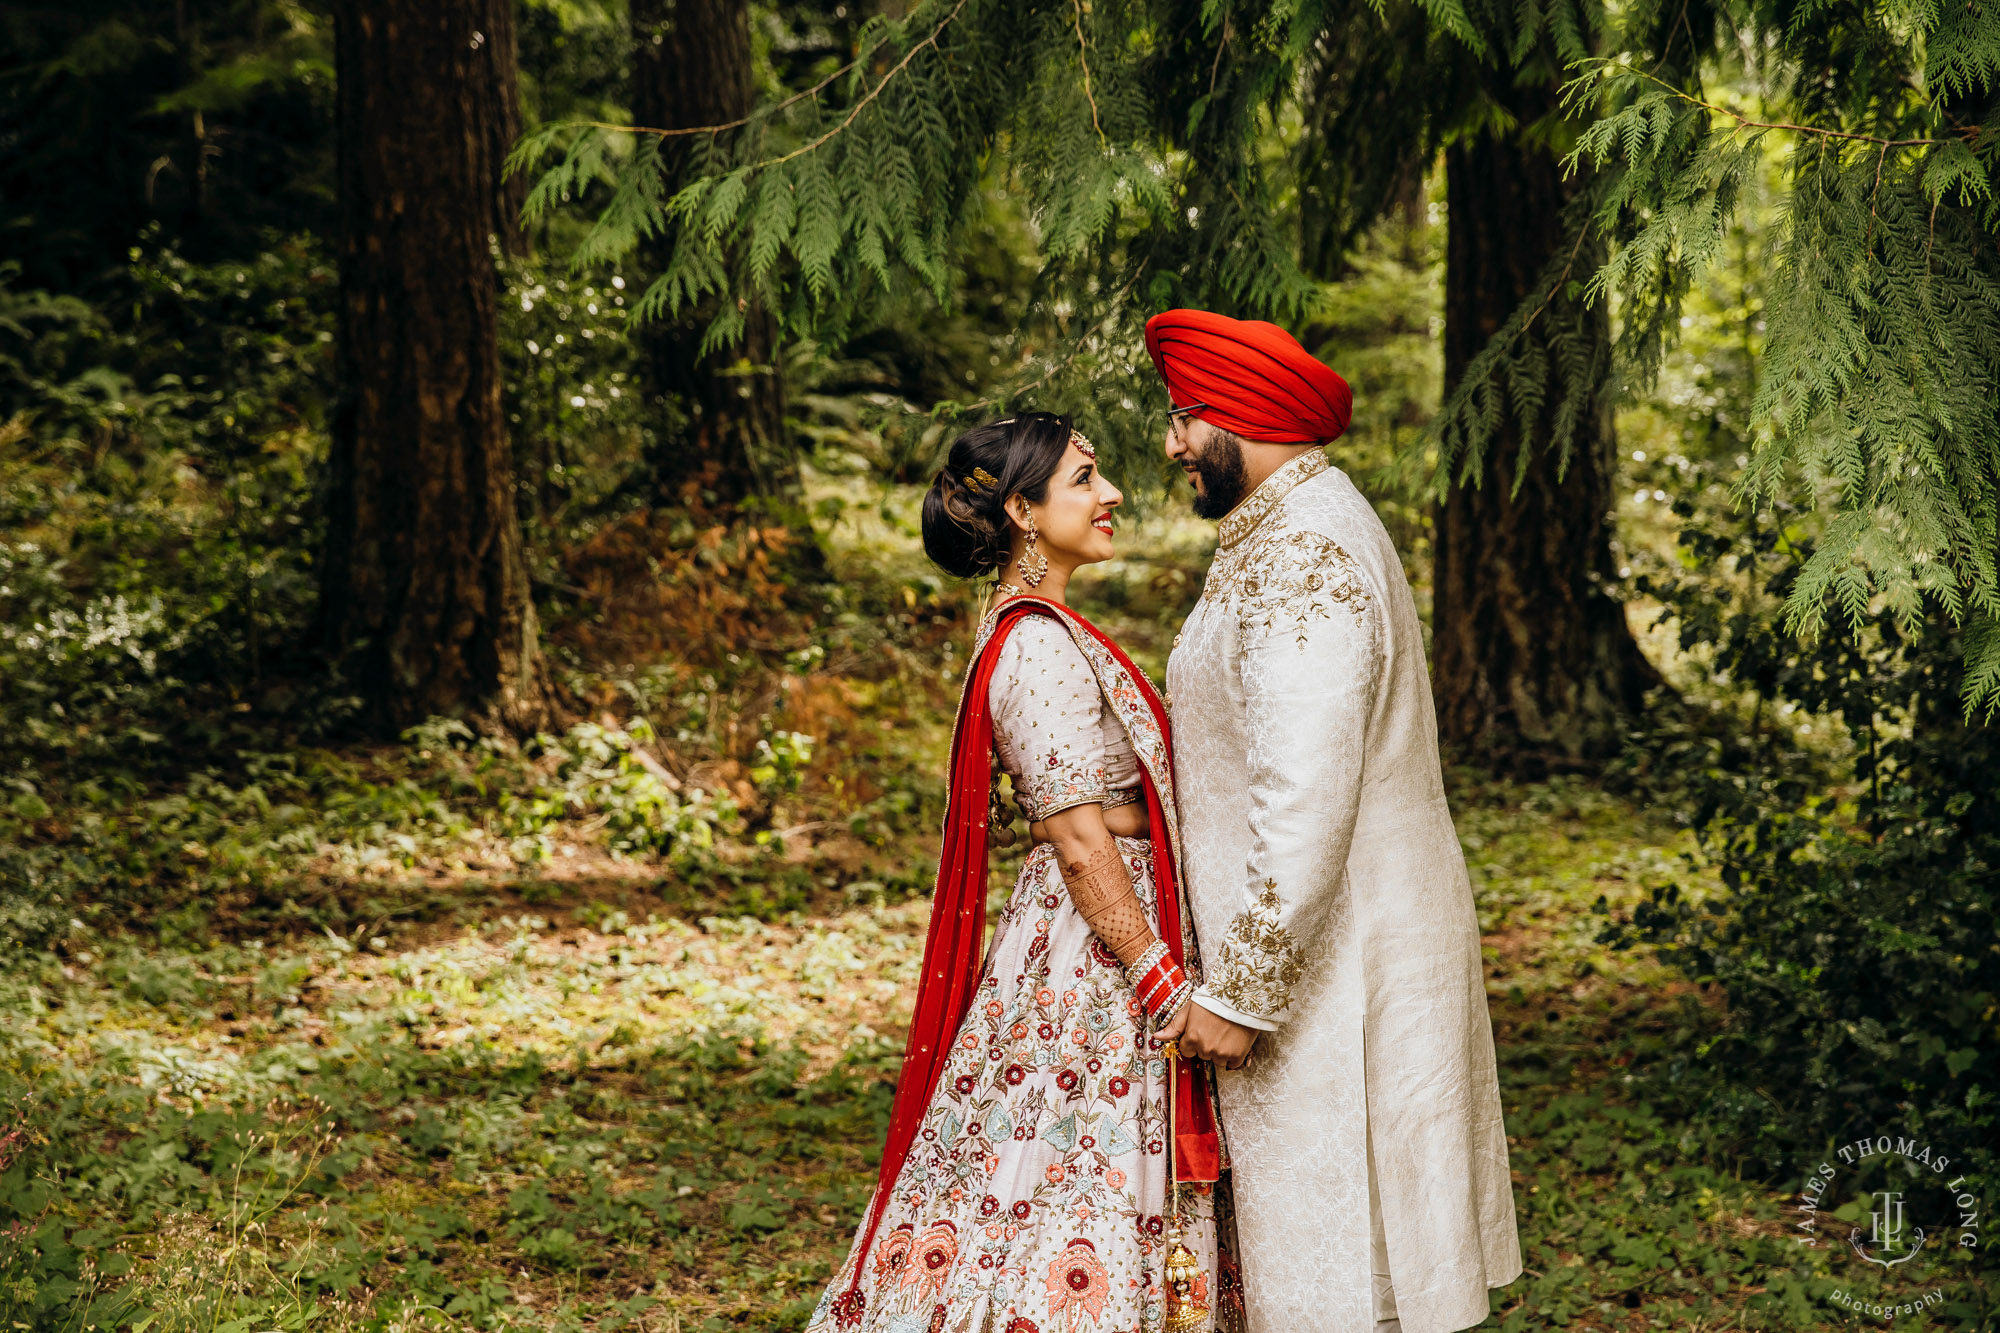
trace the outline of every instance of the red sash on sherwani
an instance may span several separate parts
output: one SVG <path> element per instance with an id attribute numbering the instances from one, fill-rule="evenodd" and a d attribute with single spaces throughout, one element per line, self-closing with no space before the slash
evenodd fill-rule
<path id="1" fill-rule="evenodd" d="M 1065 606 L 1039 598 L 1018 596 L 995 611 L 968 673 L 952 739 L 942 852 L 917 999 L 879 1173 L 849 1286 L 834 1302 L 838 1324 L 858 1323 L 865 1304 L 860 1284 L 885 1201 L 897 1181 L 949 1057 L 952 1042 L 972 1003 L 983 967 L 993 733 L 987 695 L 1002 643 L 1025 615 L 1042 614 L 1058 619 L 1077 640 L 1132 742 L 1142 775 L 1153 851 L 1160 934 L 1173 956 L 1189 971 L 1192 935 L 1179 898 L 1168 720 L 1163 701 L 1144 674 L 1114 642 Z M 1215 1181 L 1220 1174 L 1221 1148 L 1209 1083 L 1186 1060 L 1176 1061 L 1175 1111 L 1176 1177 L 1185 1181 Z"/>

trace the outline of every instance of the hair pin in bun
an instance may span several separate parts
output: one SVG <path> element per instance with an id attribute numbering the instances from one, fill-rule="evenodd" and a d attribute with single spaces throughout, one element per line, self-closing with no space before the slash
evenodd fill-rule
<path id="1" fill-rule="evenodd" d="M 960 480 L 966 489 L 974 494 L 983 494 L 984 488 L 998 486 L 998 480 L 982 468 L 976 466 L 970 475 Z"/>

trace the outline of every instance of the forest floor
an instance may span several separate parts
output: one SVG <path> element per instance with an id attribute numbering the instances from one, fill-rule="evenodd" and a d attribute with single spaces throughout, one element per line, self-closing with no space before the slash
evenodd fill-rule
<path id="1" fill-rule="evenodd" d="M 0 1234 L 0 1311 L 18 1328 L 194 1330 L 487 1328 L 696 1330 L 800 1328 L 845 1252 L 873 1179 L 922 947 L 937 814 L 933 798 L 954 696 L 951 614 L 930 615 L 915 567 L 889 606 L 908 651 L 772 648 L 754 682 L 683 671 L 631 695 L 680 720 L 648 731 L 608 712 L 530 762 L 435 728 L 397 749 L 301 757 L 259 794 L 201 797 L 236 814 L 236 844 L 281 842 L 288 800 L 350 801 L 345 842 L 303 840 L 306 874 L 290 886 L 184 902 L 134 930 L 102 915 L 62 949 L 0 975 L 0 1198 L 30 1220 Z M 1798 1245 L 1785 1206 L 1816 1156 L 1741 1174 L 1642 1094 L 1716 1014 L 1691 985 L 1642 956 L 1600 946 L 1598 904 L 1627 909 L 1657 884 L 1703 882 L 1685 821 L 1573 778 L 1519 784 L 1456 768 L 1448 782 L 1477 897 L 1527 1273 L 1492 1296 L 1491 1327 L 1694 1331 L 1853 1327 L 1831 1294 L 1896 1291 L 1842 1250 Z M 1193 555 L 1168 553 L 1098 584 L 1091 609 L 1155 668 Z M 765 826 L 753 835 L 688 797 L 703 771 Z M 701 757 L 746 718 L 760 724 L 759 763 Z M 667 818 L 711 848 L 668 855 L 643 839 Z M 1976 1327 L 1970 1304 L 1911 1317 L 1922 1325 Z M 221 855 L 204 834 L 183 846 L 190 865 Z M 663 766 L 681 798 L 646 794 Z"/>
<path id="2" fill-rule="evenodd" d="M 37 1048 L 36 1098 L 59 1108 L 64 1138 L 95 1145 L 60 1184 L 83 1197 L 127 1192 L 154 1202 L 142 1220 L 106 1214 L 71 1242 L 99 1252 L 96 1280 L 109 1292 L 130 1279 L 160 1328 L 269 1327 L 798 1328 L 843 1254 L 871 1184 L 928 912 L 921 896 L 893 902 L 844 857 L 801 857 L 820 888 L 806 908 L 761 916 L 700 914 L 649 877 L 612 865 L 530 883 L 464 886 L 456 918 L 366 934 L 176 948 L 125 943 L 8 989 L 0 1003 Z M 1578 782 L 1509 785 L 1458 771 L 1452 789 L 1478 897 L 1527 1275 L 1491 1296 L 1500 1329 L 1816 1329 L 1843 1322 L 1823 1298 L 1843 1281 L 1837 1264 L 1794 1243 L 1779 1193 L 1689 1156 L 1678 1127 L 1624 1092 L 1628 1075 L 1678 1024 L 1686 982 L 1595 944 L 1597 898 L 1620 903 L 1681 874 L 1684 832 Z"/>

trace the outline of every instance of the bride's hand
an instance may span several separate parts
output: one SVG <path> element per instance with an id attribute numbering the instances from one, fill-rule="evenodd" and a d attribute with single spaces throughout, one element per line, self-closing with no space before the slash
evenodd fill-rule
<path id="1" fill-rule="evenodd" d="M 1155 1031 L 1154 1038 L 1161 1043 L 1178 1040 L 1186 1029 L 1192 1003 L 1191 999 L 1183 1002 L 1167 1022 Z"/>

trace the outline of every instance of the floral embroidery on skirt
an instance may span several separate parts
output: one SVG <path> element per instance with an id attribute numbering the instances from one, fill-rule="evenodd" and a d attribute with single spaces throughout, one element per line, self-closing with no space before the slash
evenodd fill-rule
<path id="1" fill-rule="evenodd" d="M 1098 941 L 1070 902 L 1049 844 L 1032 848 L 996 928 L 977 993 L 877 1232 L 873 1254 L 849 1256 L 808 1326 L 809 1333 L 837 1333 L 832 1304 L 864 1264 L 862 1329 L 891 1333 L 1143 1333 L 1163 1324 L 1166 1063 L 1145 1031 L 1143 1012 L 1115 956 Z M 1216 1186 L 1184 1187 L 1183 1234 L 1215 1281 L 1214 1328 L 1240 1329 L 1241 1286 L 1232 1254 L 1218 1254 L 1217 1203 L 1227 1207 Z M 1148 917 L 1158 928 L 1150 843 L 1120 837 L 1118 843 Z"/>

